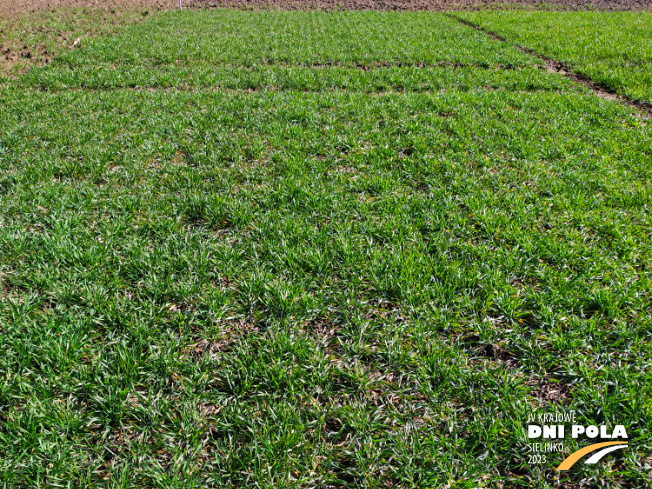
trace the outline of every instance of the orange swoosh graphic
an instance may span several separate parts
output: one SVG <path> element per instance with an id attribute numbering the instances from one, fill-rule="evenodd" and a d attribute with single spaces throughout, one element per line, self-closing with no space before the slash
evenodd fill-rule
<path id="1" fill-rule="evenodd" d="M 614 445 L 626 445 L 628 442 L 617 441 L 613 442 L 606 442 L 590 445 L 579 450 L 570 455 L 558 466 L 556 470 L 561 471 L 570 469 L 577 461 L 585 455 L 600 448 L 609 446 Z"/>

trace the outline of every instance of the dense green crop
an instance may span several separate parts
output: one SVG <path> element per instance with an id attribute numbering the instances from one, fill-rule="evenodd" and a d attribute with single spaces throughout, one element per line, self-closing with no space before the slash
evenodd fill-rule
<path id="1" fill-rule="evenodd" d="M 536 59 L 508 47 L 493 42 L 484 35 L 442 15 L 434 15 L 424 12 L 405 13 L 399 16 L 393 13 L 363 12 L 324 13 L 320 12 L 258 12 L 224 11 L 217 15 L 213 12 L 205 11 L 156 16 L 144 25 L 134 27 L 123 35 L 119 35 L 96 42 L 90 49 L 68 53 L 61 61 L 75 65 L 108 62 L 144 66 L 175 65 L 199 62 L 206 64 L 234 63 L 238 66 L 249 66 L 259 64 L 287 64 L 313 66 L 317 64 L 339 64 L 352 65 L 378 62 L 385 64 L 417 64 L 434 65 L 450 63 L 484 66 L 515 66 L 532 65 Z"/>
<path id="2" fill-rule="evenodd" d="M 289 90 L 319 91 L 337 89 L 367 92 L 390 91 L 412 91 L 423 92 L 446 89 L 465 91 L 481 88 L 513 90 L 579 90 L 565 77 L 552 77 L 545 74 L 537 67 L 528 67 L 515 70 L 507 69 L 473 69 L 444 67 L 417 67 L 375 66 L 369 69 L 335 66 L 325 66 L 318 69 L 300 66 L 258 66 L 250 68 L 197 65 L 190 67 L 157 67 L 144 70 L 140 67 L 103 65 L 95 66 L 45 68 L 41 70 L 34 70 L 21 80 L 23 85 L 38 87 L 49 90 L 58 90 L 66 88 L 88 88 L 92 89 L 166 87 L 188 88 L 195 87 L 222 89 Z"/>
<path id="3" fill-rule="evenodd" d="M 650 125 L 627 107 L 595 97 L 562 77 L 536 69 L 533 59 L 472 29 L 435 14 L 224 13 L 168 13 L 69 55 L 0 90 L 0 478 L 7 486 L 178 487 L 328 487 L 467 487 L 517 485 L 548 487 L 584 479 L 606 486 L 646 484 L 651 445 L 650 299 L 652 135 Z M 552 453 L 544 466 L 528 465 L 524 431 L 528 413 L 544 403 L 577 411 L 582 422 L 627 425 L 632 446 L 623 457 L 580 466 L 558 479 L 554 468 L 564 456 Z M 465 60 L 474 67 L 418 67 Z M 210 32 L 230 33 L 234 51 L 223 38 Z M 323 36 L 333 40 L 312 52 Z M 279 29 L 276 45 L 264 44 Z M 578 443 L 568 439 L 567 455 Z"/>
<path id="4" fill-rule="evenodd" d="M 624 95 L 652 104 L 652 12 L 580 12 L 486 11 L 455 14 L 465 19 L 481 25 L 489 30 L 507 38 L 508 42 L 513 42 L 565 63 L 574 70 Z"/>

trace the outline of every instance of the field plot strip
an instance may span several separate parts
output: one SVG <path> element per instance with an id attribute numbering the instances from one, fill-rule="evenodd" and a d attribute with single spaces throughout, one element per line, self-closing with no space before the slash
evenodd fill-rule
<path id="1" fill-rule="evenodd" d="M 578 12 L 565 14 L 546 12 L 487 12 L 478 14 L 468 13 L 452 13 L 447 15 L 485 33 L 496 40 L 507 43 L 524 53 L 536 56 L 541 60 L 548 71 L 560 74 L 591 89 L 597 96 L 610 100 L 616 100 L 636 108 L 650 117 L 652 112 L 652 14 L 644 12 L 605 13 Z"/>
<path id="2" fill-rule="evenodd" d="M 652 104 L 645 102 L 632 99 L 619 94 L 615 89 L 611 89 L 603 84 L 599 83 L 580 73 L 573 72 L 569 67 L 560 62 L 538 53 L 531 49 L 515 44 L 511 43 L 505 38 L 495 33 L 469 21 L 464 19 L 458 19 L 464 24 L 481 31 L 498 41 L 508 43 L 522 52 L 536 56 L 543 62 L 546 69 L 551 73 L 557 73 L 573 81 L 581 84 L 589 89 L 596 95 L 604 99 L 623 103 L 639 110 L 645 114 L 648 118 L 652 118 Z M 458 18 L 452 13 L 451 17 Z"/>
<path id="3" fill-rule="evenodd" d="M 56 485 L 118 486 L 123 481 L 147 487 L 227 486 L 258 487 L 481 487 L 494 480 L 501 484 L 573 483 L 597 476 L 589 465 L 555 479 L 561 454 L 550 454 L 549 465 L 527 466 L 522 427 L 532 406 L 551 403 L 638 427 L 643 436 L 652 430 L 650 321 L 652 234 L 652 130 L 631 108 L 599 99 L 583 87 L 538 68 L 538 59 L 439 14 L 222 12 L 168 13 L 74 52 L 0 90 L 0 388 L 0 475 L 13 486 Z M 645 484 L 646 442 L 642 440 L 623 463 L 598 473 L 633 486 Z M 470 63 L 473 67 L 434 66 L 441 63 Z"/>
<path id="4" fill-rule="evenodd" d="M 110 90 L 126 88 L 142 89 L 197 90 L 251 90 L 306 91 L 316 92 L 340 90 L 344 91 L 374 93 L 397 92 L 431 92 L 454 89 L 459 92 L 473 90 L 548 91 L 578 91 L 577 87 L 568 80 L 543 74 L 538 68 L 521 68 L 517 70 L 452 68 L 448 67 L 378 67 L 363 69 L 344 67 L 325 67 L 317 69 L 303 66 L 238 68 L 228 67 L 156 68 L 144 70 L 139 67 L 120 69 L 108 66 L 99 67 L 59 68 L 34 70 L 21 80 L 21 85 L 52 92 L 62 90 L 84 89 L 95 90 Z"/>
<path id="5" fill-rule="evenodd" d="M 396 13 L 345 12 L 335 15 L 322 12 L 267 12 L 264 16 L 257 12 L 237 12 L 224 10 L 217 16 L 210 12 L 184 12 L 160 15 L 119 35 L 92 44 L 91 48 L 67 53 L 60 61 L 72 65 L 119 62 L 123 66 L 181 65 L 198 61 L 209 66 L 232 62 L 244 66 L 269 63 L 282 63 L 307 66 L 318 64 L 334 64 L 354 66 L 374 63 L 431 65 L 443 62 L 489 66 L 531 66 L 537 59 L 506 46 L 489 41 L 481 34 L 462 26 L 459 22 L 442 15 L 434 15 L 424 12 L 410 12 L 397 17 Z M 402 35 L 409 31 L 409 38 Z M 179 44 L 176 39 L 185 39 Z"/>

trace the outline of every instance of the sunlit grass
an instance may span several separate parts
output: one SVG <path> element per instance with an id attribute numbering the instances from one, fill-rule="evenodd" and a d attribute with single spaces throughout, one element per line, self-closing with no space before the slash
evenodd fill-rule
<path id="1" fill-rule="evenodd" d="M 484 27 L 507 38 L 508 42 L 513 42 L 565 63 L 574 70 L 585 75 L 609 88 L 634 99 L 652 103 L 652 12 L 579 12 L 485 11 L 457 13 L 460 17 L 480 24 Z"/>
<path id="2" fill-rule="evenodd" d="M 410 487 L 557 486 L 555 467 L 565 454 L 549 454 L 547 466 L 528 466 L 524 430 L 528 413 L 545 402 L 579 412 L 589 423 L 624 424 L 632 435 L 627 457 L 579 467 L 561 478 L 613 487 L 645 485 L 650 449 L 650 184 L 652 152 L 649 124 L 628 108 L 596 97 L 565 79 L 536 68 L 536 60 L 440 15 L 206 12 L 162 15 L 117 37 L 101 39 L 0 90 L 0 349 L 0 479 L 8 486 L 76 485 L 98 487 L 330 487 Z M 280 25 L 286 25 L 281 43 L 256 50 Z M 309 49 L 333 29 L 341 29 L 316 55 Z M 221 25 L 236 46 L 231 54 L 216 32 Z M 551 385 L 561 387 L 557 399 L 544 396 Z M 198 36 L 188 47 L 181 42 L 190 31 Z"/>

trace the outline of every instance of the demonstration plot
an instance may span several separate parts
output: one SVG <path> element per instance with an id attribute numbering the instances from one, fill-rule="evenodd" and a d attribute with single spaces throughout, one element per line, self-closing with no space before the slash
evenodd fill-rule
<path id="1" fill-rule="evenodd" d="M 30 86 L 52 91 L 70 88 L 108 89 L 119 88 L 170 88 L 183 89 L 196 88 L 258 90 L 272 91 L 277 90 L 314 91 L 343 90 L 358 92 L 375 92 L 397 91 L 424 92 L 451 89 L 458 91 L 480 90 L 553 91 L 583 91 L 580 87 L 564 77 L 550 76 L 537 67 L 525 67 L 515 70 L 498 68 L 476 69 L 441 67 L 417 67 L 375 66 L 367 68 L 324 66 L 319 68 L 298 66 L 257 66 L 248 68 L 229 66 L 160 67 L 144 69 L 140 67 L 89 66 L 84 65 L 72 68 L 60 66 L 32 71 L 21 80 L 22 86 Z"/>
<path id="2" fill-rule="evenodd" d="M 450 52 L 465 51 L 475 67 L 417 67 L 455 58 L 418 49 L 406 56 L 402 46 L 419 46 L 426 30 L 408 20 L 403 32 L 343 55 L 335 42 L 318 56 L 345 65 L 309 67 L 307 54 L 287 39 L 271 52 L 287 66 L 260 66 L 266 58 L 241 46 L 253 69 L 211 65 L 224 57 L 210 29 L 258 30 L 283 14 L 219 12 L 165 15 L 81 51 L 0 91 L 0 263 L 2 268 L 0 396 L 6 430 L 0 432 L 3 477 L 13 485 L 80 480 L 84 484 L 132 482 L 150 486 L 227 485 L 285 487 L 368 485 L 477 487 L 493 480 L 525 485 L 554 478 L 563 454 L 551 453 L 547 464 L 528 466 L 523 431 L 529 407 L 543 402 L 580 410 L 588 420 L 617 420 L 645 435 L 650 429 L 650 215 L 652 156 L 649 125 L 630 109 L 601 99 L 558 76 L 538 70 L 530 57 L 459 24 Z M 640 441 L 617 465 L 580 466 L 561 480 L 606 478 L 634 485 L 645 482 L 646 441 Z M 192 47 L 152 69 L 153 40 L 162 37 L 162 25 L 171 33 L 204 32 Z M 300 13 L 284 17 L 297 45 L 312 32 L 303 23 L 309 17 L 316 40 L 341 14 Z M 386 32 L 400 14 L 342 14 L 342 26 L 361 17 L 368 32 Z M 388 59 L 412 59 L 411 67 L 353 66 L 352 59 L 380 61 L 389 52 Z M 111 74 L 112 44 L 133 61 Z M 452 19 L 420 13 L 425 24 L 447 30 Z M 89 68 L 96 57 L 106 63 L 95 75 Z M 344 45 L 358 43 L 343 26 Z M 189 52 L 198 70 L 186 70 Z M 204 49 L 210 64 L 193 57 Z M 476 55 L 491 52 L 486 64 Z"/>
<path id="3" fill-rule="evenodd" d="M 622 95 L 652 104 L 652 12 L 620 12 L 614 13 L 590 12 L 486 11 L 457 13 L 458 17 L 474 22 L 512 42 L 564 63 L 575 71 L 582 74 Z"/>
<path id="4" fill-rule="evenodd" d="M 402 14 L 374 12 L 343 12 L 337 14 L 311 11 L 289 12 L 247 12 L 223 10 L 218 13 L 205 11 L 161 15 L 122 34 L 94 42 L 89 49 L 67 53 L 59 62 L 73 65 L 112 63 L 143 66 L 235 64 L 240 67 L 263 64 L 320 65 L 351 65 L 380 63 L 386 65 L 436 65 L 457 64 L 487 67 L 496 66 L 530 66 L 538 63 L 535 58 L 503 44 L 494 42 L 481 32 L 474 31 L 445 16 L 422 12 L 411 12 Z"/>

